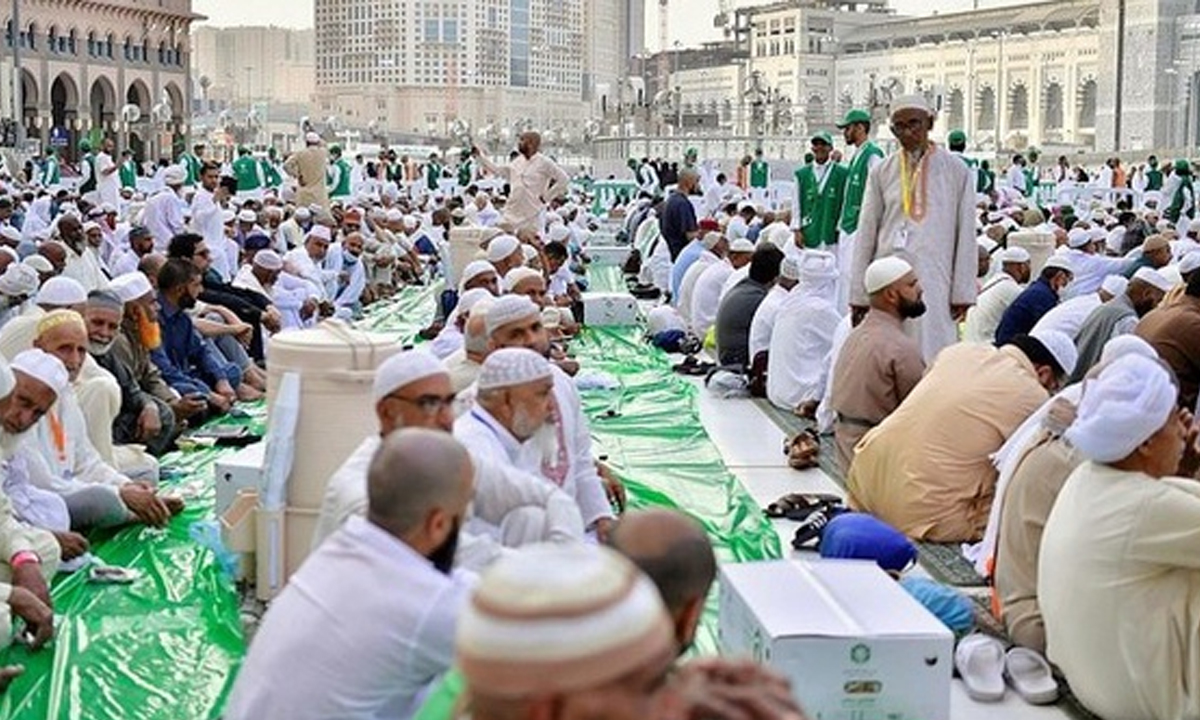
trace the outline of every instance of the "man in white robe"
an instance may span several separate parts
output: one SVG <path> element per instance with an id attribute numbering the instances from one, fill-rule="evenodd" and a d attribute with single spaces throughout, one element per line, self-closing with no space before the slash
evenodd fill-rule
<path id="1" fill-rule="evenodd" d="M 729 252 L 717 262 L 707 266 L 702 274 L 698 277 L 691 296 L 690 316 L 692 332 L 703 339 L 715 323 L 722 293 L 727 281 L 742 268 L 748 268 L 749 261 L 753 254 L 754 245 L 743 238 L 730 244 Z"/>
<path id="2" fill-rule="evenodd" d="M 690 324 L 692 319 L 691 315 L 696 287 L 700 278 L 711 266 L 722 263 L 728 247 L 728 242 L 723 235 L 717 232 L 708 232 L 700 239 L 703 249 L 695 261 L 687 270 L 680 285 L 679 296 L 676 300 L 676 305 L 681 316 Z"/>
<path id="3" fill-rule="evenodd" d="M 806 251 L 800 262 L 800 279 L 779 308 L 769 347 L 767 375 L 767 397 L 775 406 L 788 410 L 804 410 L 811 416 L 823 395 L 829 372 L 828 362 L 835 332 L 842 317 L 836 307 L 837 258 L 832 254 L 821 251 Z"/>
<path id="4" fill-rule="evenodd" d="M 1070 337 L 1076 337 L 1087 318 L 1094 310 L 1115 297 L 1125 294 L 1128 280 L 1121 275 L 1116 274 L 1106 277 L 1098 291 L 1076 296 L 1062 302 L 1043 315 L 1031 332 L 1036 333 L 1052 330 L 1062 332 Z"/>
<path id="5" fill-rule="evenodd" d="M 977 257 L 974 174 L 959 157 L 927 140 L 935 115 L 924 96 L 905 96 L 892 104 L 892 125 L 902 147 L 869 174 L 851 272 L 850 304 L 856 314 L 865 314 L 870 302 L 862 284 L 866 269 L 876 258 L 898 254 L 913 266 L 922 283 L 927 310 L 926 314 L 905 326 L 921 346 L 926 362 L 932 361 L 940 349 L 957 342 L 957 325 L 976 298 Z"/>
<path id="6" fill-rule="evenodd" d="M 798 259 L 785 257 L 780 266 L 780 274 L 777 281 L 757 308 L 751 322 L 748 344 L 749 357 L 752 363 L 758 355 L 769 350 L 772 334 L 780 308 L 792 289 L 796 286 L 800 276 L 800 264 Z"/>
<path id="7" fill-rule="evenodd" d="M 1005 249 L 1001 254 L 1002 270 L 984 283 L 980 289 L 976 304 L 967 313 L 963 336 L 963 341 L 990 343 L 995 341 L 996 331 L 1007 309 L 1021 292 L 1024 286 L 1029 280 L 1031 272 L 1031 256 L 1025 249 L 1018 247 Z"/>

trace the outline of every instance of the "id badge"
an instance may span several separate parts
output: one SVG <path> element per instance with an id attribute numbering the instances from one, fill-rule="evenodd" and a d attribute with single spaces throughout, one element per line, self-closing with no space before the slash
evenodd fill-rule
<path id="1" fill-rule="evenodd" d="M 903 226 L 894 233 L 892 241 L 892 248 L 896 251 L 902 251 L 907 249 L 909 238 L 909 230 L 907 226 Z"/>

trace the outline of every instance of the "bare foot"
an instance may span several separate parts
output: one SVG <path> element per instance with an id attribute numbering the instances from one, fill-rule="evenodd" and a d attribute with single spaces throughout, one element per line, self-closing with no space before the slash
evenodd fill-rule
<path id="1" fill-rule="evenodd" d="M 237 396 L 239 401 L 253 401 L 262 399 L 265 395 L 264 392 L 244 383 L 237 388 Z"/>
<path id="2" fill-rule="evenodd" d="M 185 506 L 184 500 L 182 498 L 175 496 L 165 496 L 160 498 L 166 506 L 171 515 L 174 516 L 179 514 L 184 510 Z"/>
<path id="3" fill-rule="evenodd" d="M 5 692 L 15 678 L 19 677 L 24 671 L 24 667 L 20 665 L 11 665 L 9 666 L 0 667 L 0 693 Z"/>

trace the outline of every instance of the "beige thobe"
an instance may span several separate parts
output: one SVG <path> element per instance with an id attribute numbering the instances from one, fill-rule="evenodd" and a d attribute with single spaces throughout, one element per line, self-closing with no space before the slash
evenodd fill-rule
<path id="1" fill-rule="evenodd" d="M 557 164 L 540 153 L 528 158 L 519 154 L 508 166 L 495 166 L 486 157 L 480 156 L 481 163 L 488 171 L 507 180 L 510 185 L 510 193 L 504 208 L 501 224 L 509 231 L 515 234 L 525 230 L 542 231 L 540 219 L 548 201 L 566 194 L 569 184 L 569 177 Z"/>
<path id="2" fill-rule="evenodd" d="M 852 506 L 878 516 L 914 539 L 938 542 L 978 541 L 985 529 L 998 474 L 990 459 L 1012 432 L 1047 400 L 1048 394 L 1039 382 L 1032 362 L 1014 345 L 998 349 L 987 345 L 963 343 L 947 348 L 937 358 L 919 384 L 890 416 L 869 432 L 858 445 L 846 480 Z"/>
<path id="3" fill-rule="evenodd" d="M 1200 716 L 1200 483 L 1180 478 L 1156 479 L 1088 461 L 1075 470 L 1062 489 L 1047 522 L 1040 552 L 1038 595 L 1046 630 L 1048 658 L 1064 672 L 1073 692 L 1087 708 L 1101 717 L 1125 720 L 1177 720 Z"/>
<path id="4" fill-rule="evenodd" d="M 832 374 L 831 407 L 836 414 L 835 435 L 839 464 L 843 472 L 849 468 L 856 445 L 868 431 L 880 423 L 900 405 L 921 379 L 925 366 L 919 347 L 913 339 L 904 334 L 902 320 L 884 312 L 871 310 L 860 324 L 850 333 L 842 347 Z"/>
<path id="5" fill-rule="evenodd" d="M 971 305 L 976 297 L 977 248 L 975 230 L 975 174 L 958 156 L 931 144 L 926 168 L 927 206 L 923 221 L 908 219 L 903 212 L 899 154 L 891 155 L 869 174 L 850 275 L 850 303 L 856 306 L 868 306 L 869 300 L 864 285 L 864 274 L 870 263 L 880 257 L 898 255 L 912 264 L 923 287 L 927 313 L 908 325 L 906 331 L 919 341 L 926 362 L 931 362 L 941 349 L 957 341 L 957 326 L 951 315 L 951 305 Z"/>
<path id="6" fill-rule="evenodd" d="M 296 178 L 298 185 L 295 204 L 299 207 L 318 205 L 328 212 L 331 207 L 326 184 L 326 170 L 328 163 L 327 150 L 321 146 L 310 146 L 291 155 L 284 164 L 284 170 L 290 176 Z"/>

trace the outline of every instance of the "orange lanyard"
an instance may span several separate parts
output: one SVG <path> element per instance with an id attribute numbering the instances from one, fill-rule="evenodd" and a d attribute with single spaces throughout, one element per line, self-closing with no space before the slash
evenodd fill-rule
<path id="1" fill-rule="evenodd" d="M 53 442 L 58 455 L 59 462 L 65 463 L 67 459 L 65 427 L 57 414 L 50 410 L 47 415 L 50 425 Z"/>
<path id="2" fill-rule="evenodd" d="M 927 167 L 928 159 L 934 150 L 931 144 L 915 167 L 910 167 L 908 153 L 902 148 L 900 152 L 900 173 L 903 213 L 909 219 L 920 223 L 925 216 L 927 196 Z"/>

